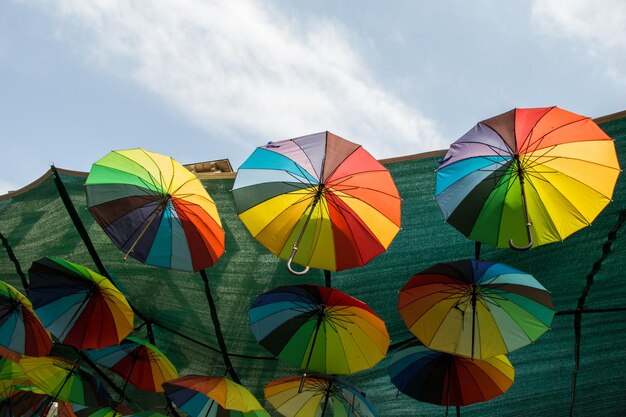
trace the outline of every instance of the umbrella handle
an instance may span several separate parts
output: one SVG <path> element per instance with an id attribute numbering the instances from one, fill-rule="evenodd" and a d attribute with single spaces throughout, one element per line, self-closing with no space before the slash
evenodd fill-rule
<path id="1" fill-rule="evenodd" d="M 287 268 L 291 274 L 299 276 L 305 275 L 309 270 L 309 267 L 307 266 L 301 271 L 297 271 L 293 269 L 291 265 L 296 253 L 298 248 L 295 245 L 293 248 L 290 256 L 287 263 Z"/>
<path id="2" fill-rule="evenodd" d="M 524 251 L 528 250 L 533 246 L 534 242 L 531 231 L 531 224 L 529 221 L 526 226 L 527 228 L 527 234 L 529 243 L 527 245 L 523 246 L 518 246 L 514 244 L 513 239 L 509 239 L 509 245 L 512 249 L 520 251 Z"/>
<path id="3" fill-rule="evenodd" d="M 518 246 L 514 244 L 512 239 L 509 240 L 509 244 L 510 248 L 520 251 L 525 251 L 531 248 L 534 243 L 531 231 L 531 226 L 532 224 L 529 218 L 527 203 L 525 193 L 525 184 L 524 171 L 518 154 L 516 154 L 515 159 L 517 166 L 517 172 L 519 180 L 520 185 L 520 189 L 522 200 L 523 212 L 526 223 L 526 227 L 527 237 L 529 243 L 524 246 Z"/>

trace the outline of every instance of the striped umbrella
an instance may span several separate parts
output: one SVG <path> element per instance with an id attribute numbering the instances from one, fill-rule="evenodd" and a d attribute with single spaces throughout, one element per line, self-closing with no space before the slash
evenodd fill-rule
<path id="1" fill-rule="evenodd" d="M 100 382 L 96 378 L 73 362 L 55 357 L 24 357 L 19 361 L 26 376 L 38 390 L 50 396 L 51 403 L 57 400 L 91 406 L 106 406 L 111 402 L 111 398 Z"/>
<path id="2" fill-rule="evenodd" d="M 264 394 L 269 403 L 282 415 L 288 417 L 309 417 L 314 416 L 323 417 L 327 414 L 327 410 L 332 410 L 332 415 L 336 417 L 375 417 L 376 413 L 372 405 L 363 392 L 352 386 L 333 377 L 316 375 L 307 378 L 303 388 L 300 388 L 301 376 L 292 376 L 272 381 L 265 386 Z"/>
<path id="3" fill-rule="evenodd" d="M 532 276 L 504 264 L 469 259 L 435 265 L 413 276 L 400 291 L 398 309 L 410 331 L 417 336 L 423 344 L 432 349 L 480 359 L 510 352 L 533 342 L 549 329 L 555 312 L 549 292 Z"/>
<path id="4" fill-rule="evenodd" d="M 155 346 L 141 339 L 133 337 L 127 337 L 118 345 L 96 350 L 90 350 L 86 351 L 87 356 L 96 363 L 104 366 L 122 377 L 126 382 L 123 389 L 125 390 L 127 382 L 144 391 L 151 392 L 163 392 L 162 383 L 178 377 L 178 372 L 168 358 Z"/>
<path id="5" fill-rule="evenodd" d="M 332 271 L 342 270 L 363 265 L 387 249 L 400 228 L 400 198 L 390 173 L 362 147 L 328 132 L 271 143 L 258 148 L 239 168 L 233 189 L 233 194 L 239 217 L 254 237 L 274 254 L 288 261 L 288 266 L 292 273 L 303 274 L 311 267 Z M 307 267 L 304 271 L 295 271 L 291 266 L 292 261 Z"/>
<path id="6" fill-rule="evenodd" d="M 166 395 L 175 405 L 193 417 L 270 417 L 253 395 L 244 387 L 224 377 L 212 377 L 196 375 L 189 375 L 172 380 L 163 384 Z"/>
<path id="7" fill-rule="evenodd" d="M 105 277 L 83 266 L 56 258 L 45 257 L 34 262 L 29 270 L 30 283 L 29 296 L 37 313 L 41 319 L 45 327 L 63 343 L 81 349 L 99 348 L 118 344 L 121 340 L 133 330 L 134 315 L 124 295 Z"/>
<path id="8" fill-rule="evenodd" d="M 311 372 L 327 374 L 351 374 L 372 367 L 385 357 L 390 341 L 385 324 L 365 303 L 338 290 L 320 286 L 305 284 L 279 287 L 258 296 L 251 306 L 249 313 L 250 327 L 257 341 L 270 352 L 285 362 Z"/>
<path id="9" fill-rule="evenodd" d="M 511 247 L 522 250 L 552 242 L 560 241 L 576 231 L 590 224 L 611 200 L 620 169 L 613 140 L 589 118 L 556 107 L 516 109 L 480 122 L 452 145 L 437 170 L 436 199 L 448 222 L 470 239 L 499 247 Z"/>
<path id="10" fill-rule="evenodd" d="M 215 204 L 196 176 L 170 157 L 140 149 L 113 151 L 94 163 L 86 182 L 87 208 L 109 237 L 125 254 L 149 265 L 186 271 L 198 271 L 213 265 L 224 252 L 224 233 Z"/>

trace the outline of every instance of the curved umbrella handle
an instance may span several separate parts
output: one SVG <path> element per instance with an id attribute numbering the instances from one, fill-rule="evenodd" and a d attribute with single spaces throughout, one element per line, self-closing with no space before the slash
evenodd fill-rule
<path id="1" fill-rule="evenodd" d="M 304 275 L 308 272 L 310 268 L 307 266 L 301 271 L 297 271 L 293 269 L 291 265 L 298 249 L 297 246 L 294 245 L 290 256 L 287 263 L 287 268 L 292 275 L 300 276 Z"/>
<path id="2" fill-rule="evenodd" d="M 523 246 L 518 246 L 514 244 L 513 239 L 509 239 L 509 245 L 512 249 L 520 251 L 524 251 L 528 250 L 533 246 L 534 242 L 531 231 L 531 224 L 529 221 L 526 226 L 527 228 L 527 235 L 529 243 L 527 245 Z"/>

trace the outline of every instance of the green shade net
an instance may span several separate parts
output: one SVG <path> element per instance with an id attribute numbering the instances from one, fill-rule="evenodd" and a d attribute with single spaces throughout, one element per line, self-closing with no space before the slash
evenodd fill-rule
<path id="1" fill-rule="evenodd" d="M 531 345 L 520 349 L 508 356 L 516 370 L 515 383 L 507 393 L 492 401 L 461 408 L 462 416 L 566 416 L 571 412 L 573 379 L 576 374 L 576 391 L 573 416 L 618 416 L 626 409 L 626 373 L 622 369 L 626 359 L 626 287 L 624 283 L 626 264 L 626 179 L 620 175 L 613 200 L 592 225 L 572 235 L 562 243 L 549 244 L 524 252 L 482 246 L 481 258 L 494 262 L 502 262 L 533 275 L 551 292 L 557 311 L 551 330 Z M 60 176 L 83 223 L 103 263 L 115 282 L 145 319 L 151 322 L 156 344 L 170 359 L 181 374 L 204 374 L 222 376 L 227 372 L 213 326 L 201 277 L 197 274 L 153 268 L 131 259 L 124 261 L 123 255 L 98 226 L 86 209 L 85 186 L 86 174 L 61 170 Z M 385 322 L 392 340 L 391 351 L 412 338 L 397 311 L 398 291 L 412 275 L 436 263 L 474 257 L 474 244 L 445 222 L 434 199 L 435 181 L 434 171 L 443 153 L 399 159 L 386 163 L 403 198 L 402 229 L 386 252 L 365 266 L 332 274 L 332 286 L 367 303 Z M 248 307 L 256 296 L 274 287 L 307 282 L 324 286 L 324 274 L 320 271 L 312 271 L 303 277 L 294 277 L 287 272 L 285 264 L 255 241 L 237 217 L 231 191 L 235 177 L 222 177 L 202 181 L 216 203 L 226 232 L 226 254 L 207 273 L 229 355 L 242 384 L 250 389 L 263 404 L 262 387 L 271 380 L 301 372 L 274 359 L 257 343 L 248 327 Z M 0 230 L 24 272 L 36 260 L 44 256 L 59 257 L 97 270 L 60 197 L 49 172 L 26 190 L 0 198 Z M 398 392 L 387 374 L 387 357 L 373 369 L 345 378 L 366 393 L 380 416 L 443 416 L 444 407 L 418 402 Z M 626 164 L 626 115 L 600 124 L 602 128 L 614 139 L 622 165 Z M 130 408 L 140 407 L 164 412 L 165 400 L 161 394 L 147 394 L 129 387 Z M 15 265 L 5 250 L 0 252 L 0 278 L 22 291 L 23 287 Z M 148 327 L 137 317 L 135 335 L 146 339 Z M 573 312 L 580 304 L 583 308 L 577 332 Z M 112 374 L 111 378 L 122 387 L 123 381 Z M 580 356 L 575 375 L 576 351 Z"/>

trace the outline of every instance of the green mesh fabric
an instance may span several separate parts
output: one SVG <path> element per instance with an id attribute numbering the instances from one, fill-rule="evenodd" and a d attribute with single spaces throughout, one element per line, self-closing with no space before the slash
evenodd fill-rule
<path id="1" fill-rule="evenodd" d="M 552 294 L 557 311 L 552 329 L 534 344 L 512 353 L 509 357 L 516 370 L 515 383 L 507 393 L 492 401 L 461 408 L 462 416 L 566 416 L 572 411 L 573 416 L 617 416 L 626 411 L 626 373 L 622 369 L 626 359 L 626 288 L 623 284 L 626 270 L 626 179 L 621 174 L 611 203 L 591 225 L 563 241 L 522 252 L 483 246 L 481 257 L 490 261 L 503 262 L 534 275 Z M 82 221 L 103 263 L 116 284 L 124 291 L 131 303 L 151 325 L 156 344 L 172 361 L 182 375 L 194 373 L 222 376 L 227 372 L 215 333 L 200 275 L 148 267 L 132 259 L 124 261 L 123 255 L 101 230 L 85 208 L 85 175 L 62 170 L 60 176 Z M 392 341 L 391 354 L 404 341 L 412 339 L 397 311 L 397 292 L 412 275 L 435 263 L 473 257 L 475 245 L 446 223 L 434 199 L 435 170 L 439 157 L 432 156 L 386 163 L 403 198 L 402 229 L 387 252 L 363 267 L 331 274 L 333 286 L 366 302 L 386 322 Z M 226 233 L 226 254 L 207 273 L 226 345 L 235 371 L 241 380 L 263 403 L 262 387 L 271 380 L 300 372 L 275 360 L 255 340 L 248 327 L 248 306 L 257 295 L 277 286 L 306 282 L 324 285 L 324 275 L 315 270 L 301 278 L 286 273 L 285 264 L 254 241 L 237 217 L 231 192 L 233 177 L 203 181 L 217 205 Z M 33 261 L 45 256 L 57 257 L 97 269 L 68 213 L 51 176 L 47 174 L 29 189 L 0 199 L 0 229 L 25 273 Z M 396 391 L 387 374 L 388 357 L 373 369 L 345 378 L 365 392 L 381 416 L 443 416 L 444 407 L 420 403 Z M 163 412 L 164 395 L 143 393 L 131 387 L 127 389 L 129 407 L 151 409 Z M 622 165 L 626 164 L 626 116 L 601 124 L 602 128 L 615 140 Z M 0 253 L 0 278 L 19 289 L 23 287 L 15 265 L 3 249 Z M 148 325 L 137 317 L 135 335 L 147 338 Z M 117 376 L 108 374 L 119 387 L 124 385 Z M 575 401 L 572 407 L 574 375 L 576 379 Z M 579 306 L 584 310 L 578 317 L 574 312 Z"/>

